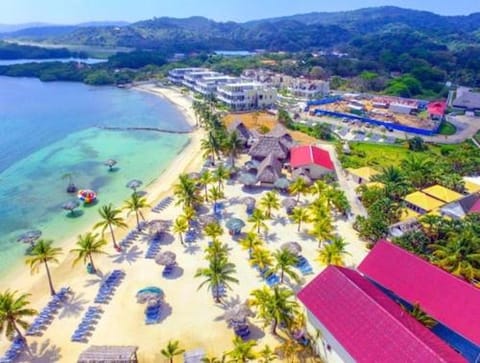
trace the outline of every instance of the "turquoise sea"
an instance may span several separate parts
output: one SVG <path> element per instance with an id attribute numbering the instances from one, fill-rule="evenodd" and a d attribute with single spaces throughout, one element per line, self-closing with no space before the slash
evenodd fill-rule
<path id="1" fill-rule="evenodd" d="M 26 246 L 16 241 L 21 232 L 32 229 L 41 229 L 44 238 L 58 241 L 77 234 L 97 220 L 99 205 L 111 202 L 120 207 L 131 191 L 124 186 L 131 179 L 140 179 L 147 185 L 154 181 L 188 142 L 188 135 L 165 134 L 145 131 L 111 131 L 98 129 L 96 125 L 113 126 L 145 126 L 176 130 L 189 129 L 183 116 L 172 104 L 153 95 L 132 90 L 124 90 L 111 87 L 91 87 L 76 83 L 43 83 L 38 80 L 0 77 L 0 274 L 22 259 Z M 66 173 L 73 173 L 74 182 L 78 187 L 94 189 L 98 194 L 98 205 L 80 208 L 82 216 L 70 219 L 60 206 L 75 197 L 66 193 L 67 182 L 61 178 Z M 110 173 L 103 162 L 111 158 L 118 161 L 118 170 Z"/>

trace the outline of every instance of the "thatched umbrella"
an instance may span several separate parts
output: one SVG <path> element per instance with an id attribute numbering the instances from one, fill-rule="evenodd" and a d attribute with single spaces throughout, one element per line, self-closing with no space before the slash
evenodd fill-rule
<path id="1" fill-rule="evenodd" d="M 188 174 L 188 177 L 191 179 L 196 180 L 200 179 L 201 175 L 200 173 L 196 172 L 192 172 Z"/>
<path id="2" fill-rule="evenodd" d="M 248 317 L 256 316 L 249 307 L 245 301 L 244 303 L 239 303 L 234 305 L 225 311 L 223 317 L 227 322 L 230 327 L 235 327 L 241 324 L 245 324 Z"/>
<path id="3" fill-rule="evenodd" d="M 200 223 L 205 226 L 209 224 L 216 223 L 217 221 L 217 219 L 212 215 L 203 215 L 199 217 L 199 219 Z"/>
<path id="4" fill-rule="evenodd" d="M 39 230 L 29 230 L 29 231 L 22 233 L 17 239 L 18 242 L 28 243 L 32 245 L 33 246 L 35 242 L 39 239 L 42 234 L 43 233 Z"/>
<path id="5" fill-rule="evenodd" d="M 238 218 L 230 218 L 226 223 L 225 225 L 228 229 L 231 232 L 235 233 L 239 233 L 244 226 L 245 226 L 245 222 L 242 220 Z"/>
<path id="6" fill-rule="evenodd" d="M 248 196 L 242 199 L 242 203 L 243 203 L 248 207 L 254 207 L 256 203 L 256 199 L 253 197 Z"/>
<path id="7" fill-rule="evenodd" d="M 166 252 L 159 252 L 155 258 L 155 262 L 160 265 L 166 266 L 170 266 L 175 264 L 176 262 L 176 255 L 174 252 L 168 251 L 164 251 Z"/>
<path id="8" fill-rule="evenodd" d="M 294 207 L 295 208 L 297 204 L 297 200 L 293 198 L 285 198 L 281 203 L 283 207 L 288 211 L 286 212 L 290 214 Z"/>
<path id="9" fill-rule="evenodd" d="M 148 223 L 148 229 L 149 233 L 154 234 L 156 234 L 164 232 L 168 230 L 170 225 L 170 222 L 165 220 L 153 220 Z"/>
<path id="10" fill-rule="evenodd" d="M 257 183 L 257 179 L 256 176 L 250 173 L 242 173 L 239 178 L 239 181 L 240 183 L 245 185 L 246 186 L 251 186 L 256 184 Z"/>
<path id="11" fill-rule="evenodd" d="M 277 179 L 274 183 L 274 187 L 281 190 L 287 190 L 289 187 L 291 183 L 287 178 L 282 177 L 282 178 Z"/>
<path id="12" fill-rule="evenodd" d="M 143 303 L 147 302 L 152 299 L 156 299 L 158 300 L 162 298 L 163 298 L 164 294 L 163 290 L 159 288 L 154 286 L 150 286 L 142 289 L 138 291 L 136 295 L 137 301 L 139 303 Z"/>
<path id="13" fill-rule="evenodd" d="M 135 193 L 137 189 L 138 188 L 144 183 L 140 180 L 136 179 L 131 179 L 126 185 L 126 187 L 132 189 Z"/>
<path id="14" fill-rule="evenodd" d="M 114 167 L 117 163 L 117 161 L 113 159 L 109 159 L 105 161 L 104 164 L 105 165 L 109 167 L 109 171 L 112 171 L 113 169 L 113 165 Z"/>
<path id="15" fill-rule="evenodd" d="M 71 200 L 73 201 L 69 201 L 63 204 L 62 207 L 64 210 L 69 211 L 70 215 L 72 215 L 74 214 L 74 210 L 80 206 L 80 201 L 78 200 Z"/>
<path id="16" fill-rule="evenodd" d="M 302 248 L 300 244 L 296 242 L 288 242 L 281 245 L 281 249 L 286 250 L 295 255 L 298 255 L 302 252 Z"/>

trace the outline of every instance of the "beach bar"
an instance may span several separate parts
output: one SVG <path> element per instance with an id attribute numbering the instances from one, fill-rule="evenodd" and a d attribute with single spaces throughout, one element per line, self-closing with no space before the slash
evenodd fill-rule
<path id="1" fill-rule="evenodd" d="M 77 362 L 78 363 L 138 363 L 137 354 L 138 346 L 90 346 L 84 351 L 80 355 Z"/>

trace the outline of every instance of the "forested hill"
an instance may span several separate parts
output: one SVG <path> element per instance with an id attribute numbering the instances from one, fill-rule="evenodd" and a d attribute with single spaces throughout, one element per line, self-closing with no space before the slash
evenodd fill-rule
<path id="1" fill-rule="evenodd" d="M 257 49 L 293 51 L 330 48 L 350 48 L 352 40 L 364 37 L 371 38 L 378 34 L 399 34 L 413 33 L 418 37 L 433 42 L 454 47 L 461 45 L 475 45 L 480 43 L 480 13 L 464 16 L 441 16 L 429 12 L 390 7 L 377 7 L 345 12 L 315 13 L 252 21 L 244 23 L 226 22 L 217 22 L 201 17 L 178 19 L 165 17 L 142 21 L 125 26 L 63 27 L 56 35 L 52 28 L 28 29 L 6 37 L 26 38 L 31 37 L 48 39 L 65 44 L 81 44 L 103 46 L 119 46 L 154 49 L 169 51 L 207 51 L 218 49 Z"/>

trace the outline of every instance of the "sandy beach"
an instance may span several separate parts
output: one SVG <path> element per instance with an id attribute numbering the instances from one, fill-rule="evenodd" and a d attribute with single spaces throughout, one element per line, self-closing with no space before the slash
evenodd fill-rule
<path id="1" fill-rule="evenodd" d="M 55 287 L 69 286 L 74 293 L 41 337 L 28 337 L 29 353 L 22 356 L 21 362 L 75 362 L 79 354 L 90 345 L 137 345 L 139 362 L 164 362 L 160 352 L 169 340 L 179 340 L 182 348 L 188 350 L 202 348 L 209 355 L 218 355 L 231 349 L 234 334 L 222 318 L 224 307 L 215 304 L 210 293 L 206 289 L 196 290 L 201 281 L 193 277 L 197 268 L 207 266 L 202 254 L 209 241 L 201 237 L 187 248 L 181 245 L 178 236 L 168 233 L 160 250 L 176 252 L 178 266 L 170 278 L 161 277 L 163 267 L 144 257 L 149 237 L 145 235 L 119 254 L 108 245 L 107 255 L 96 257 L 95 261 L 100 272 L 98 276 L 87 274 L 83 266 L 72 267 L 72 257 L 67 252 L 75 245 L 76 237 L 56 243 L 65 250 L 59 265 L 51 265 Z M 307 234 L 308 224 L 299 233 L 296 226 L 287 217 L 285 209 L 274 212 L 274 218 L 267 222 L 270 231 L 262 235 L 270 251 L 278 249 L 283 242 L 298 241 L 302 247 L 302 253 L 312 265 L 314 273 L 303 277 L 304 284 L 324 268 L 316 260 L 318 243 Z M 145 188 L 149 202 L 153 205 L 166 196 L 171 194 L 171 187 L 181 172 L 199 171 L 203 162 L 199 148 L 202 130 L 196 129 L 191 135 L 191 141 L 155 182 Z M 101 307 L 105 310 L 87 344 L 71 342 L 70 337 L 80 322 L 84 313 L 89 306 L 95 305 L 93 301 L 102 280 L 112 269 L 122 269 L 127 275 L 118 287 L 111 301 Z M 246 300 L 253 289 L 263 286 L 264 282 L 255 270 L 248 264 L 248 255 L 231 236 L 226 233 L 220 239 L 230 246 L 230 258 L 237 268 L 236 276 L 241 282 L 228 293 L 227 303 Z M 32 276 L 24 265 L 0 282 L 0 290 L 8 288 L 31 293 L 32 306 L 40 310 L 49 300 L 46 277 L 43 271 Z M 159 286 L 165 293 L 160 324 L 146 325 L 144 321 L 144 306 L 136 302 L 135 295 L 138 290 L 147 286 Z M 335 224 L 337 233 L 347 239 L 350 255 L 346 258 L 348 266 L 356 266 L 368 252 L 349 222 L 338 220 Z M 239 201 L 246 195 L 239 184 L 229 183 L 225 187 L 225 209 L 223 221 L 233 216 L 247 220 L 245 206 Z M 182 110 L 193 127 L 195 122 L 190 99 L 173 90 L 142 85 L 141 90 L 166 98 Z M 262 328 L 262 322 L 251 318 L 252 337 L 256 339 L 260 348 L 267 344 L 274 348 L 280 342 Z M 146 212 L 146 219 L 174 220 L 182 211 L 173 203 L 160 213 Z M 0 344 L 0 353 L 7 349 L 8 343 L 3 339 Z M 255 191 L 250 194 L 258 200 L 265 191 Z M 127 230 L 116 231 L 119 239 L 126 235 Z M 135 222 L 133 216 L 129 220 L 129 229 L 134 229 Z M 291 285 L 296 292 L 301 285 Z M 206 204 L 210 212 L 213 206 Z M 179 357 L 176 362 L 184 361 Z"/>

